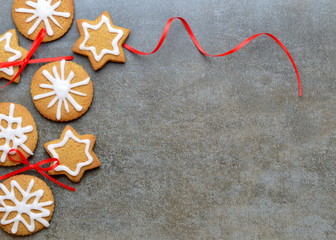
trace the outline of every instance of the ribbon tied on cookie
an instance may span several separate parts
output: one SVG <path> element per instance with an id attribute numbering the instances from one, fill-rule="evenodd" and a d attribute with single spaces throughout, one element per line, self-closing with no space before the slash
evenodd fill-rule
<path id="1" fill-rule="evenodd" d="M 19 70 L 10 81 L 6 84 L 0 87 L 0 89 L 5 87 L 9 85 L 13 82 L 14 82 L 17 77 L 22 73 L 28 64 L 38 63 L 51 62 L 60 61 L 64 59 L 65 60 L 72 60 L 75 58 L 72 56 L 55 57 L 49 58 L 35 59 L 31 59 L 33 55 L 39 47 L 41 44 L 43 40 L 46 35 L 46 31 L 45 29 L 41 29 L 38 35 L 32 45 L 26 57 L 21 61 L 8 62 L 4 62 L 0 63 L 0 68 L 6 68 L 14 66 L 20 66 Z"/>
<path id="2" fill-rule="evenodd" d="M 13 161 L 25 164 L 27 166 L 9 173 L 2 176 L 0 176 L 0 181 L 6 179 L 15 175 L 17 175 L 26 171 L 34 169 L 42 175 L 47 178 L 53 182 L 66 189 L 72 191 L 76 191 L 76 189 L 66 185 L 60 182 L 53 178 L 49 175 L 46 172 L 50 171 L 56 168 L 60 163 L 58 159 L 54 158 L 46 159 L 41 161 L 34 164 L 31 164 L 23 154 L 23 153 L 16 149 L 11 149 L 8 153 L 8 157 Z M 10 155 L 16 153 L 20 156 L 20 160 L 16 160 Z M 42 167 L 43 165 L 48 164 L 52 163 L 52 165 L 48 167 Z"/>

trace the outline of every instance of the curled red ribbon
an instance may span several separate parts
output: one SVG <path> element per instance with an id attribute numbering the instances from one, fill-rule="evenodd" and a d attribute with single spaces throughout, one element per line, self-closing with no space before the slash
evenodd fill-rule
<path id="1" fill-rule="evenodd" d="M 3 86 L 0 87 L 0 89 L 5 87 L 9 85 L 21 74 L 28 64 L 37 63 L 49 62 L 65 60 L 72 60 L 75 58 L 72 56 L 57 57 L 49 58 L 37 59 L 31 60 L 31 58 L 38 48 L 42 42 L 46 34 L 46 30 L 45 29 L 41 29 L 31 47 L 27 55 L 24 59 L 20 61 L 10 62 L 6 62 L 0 63 L 0 68 L 5 68 L 13 66 L 21 66 L 19 70 L 9 82 Z"/>
<path id="2" fill-rule="evenodd" d="M 41 174 L 53 182 L 66 189 L 72 191 L 76 191 L 76 189 L 68 186 L 60 182 L 53 178 L 49 175 L 46 172 L 50 171 L 54 169 L 60 164 L 58 159 L 54 158 L 46 159 L 41 161 L 34 164 L 30 164 L 30 163 L 24 155 L 19 150 L 15 149 L 11 149 L 8 153 L 8 156 L 12 161 L 22 163 L 26 165 L 28 165 L 27 166 L 2 176 L 0 176 L 0 181 L 1 181 L 10 177 L 24 172 L 29 170 L 34 169 Z M 14 153 L 12 152 L 18 153 L 21 159 L 17 160 L 11 157 L 9 153 Z M 41 166 L 50 163 L 54 163 L 49 167 L 43 168 Z"/>
<path id="3" fill-rule="evenodd" d="M 141 55 L 149 55 L 153 54 L 159 50 L 164 42 L 167 36 L 172 23 L 176 19 L 180 20 L 183 24 L 185 28 L 191 39 L 196 47 L 203 55 L 211 57 L 221 57 L 226 56 L 232 54 L 236 52 L 261 35 L 265 35 L 271 38 L 281 47 L 288 57 L 292 64 L 296 74 L 298 86 L 298 95 L 302 97 L 302 87 L 300 75 L 299 71 L 293 58 L 288 50 L 282 42 L 273 35 L 268 33 L 260 33 L 252 36 L 248 38 L 242 42 L 232 49 L 224 53 L 216 55 L 212 55 L 207 53 L 201 46 L 194 34 L 191 28 L 185 19 L 178 17 L 173 17 L 168 20 L 165 26 L 161 37 L 157 45 L 153 51 L 149 53 L 139 51 L 125 43 L 123 45 L 126 49 L 134 53 Z"/>

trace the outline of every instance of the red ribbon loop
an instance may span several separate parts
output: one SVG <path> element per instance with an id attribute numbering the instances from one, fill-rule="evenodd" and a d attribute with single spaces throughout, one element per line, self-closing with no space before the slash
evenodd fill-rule
<path id="1" fill-rule="evenodd" d="M 37 59 L 31 60 L 31 58 L 41 44 L 46 34 L 46 30 L 45 29 L 41 29 L 31 47 L 27 55 L 24 59 L 20 61 L 10 62 L 6 62 L 0 63 L 0 68 L 7 68 L 13 66 L 21 66 L 18 71 L 10 81 L 6 84 L 0 87 L 0 89 L 5 87 L 9 85 L 13 82 L 14 82 L 17 77 L 21 74 L 28 64 L 37 63 L 51 62 L 65 60 L 72 60 L 75 58 L 72 56 L 57 57 L 49 58 Z"/>
<path id="2" fill-rule="evenodd" d="M 211 57 L 221 57 L 226 56 L 232 54 L 236 52 L 261 35 L 265 35 L 271 38 L 281 47 L 288 57 L 292 64 L 296 74 L 298 86 L 298 95 L 302 97 L 302 87 L 300 74 L 295 62 L 293 58 L 288 50 L 282 42 L 273 35 L 268 33 L 260 33 L 252 36 L 248 38 L 242 42 L 232 49 L 224 53 L 216 55 L 212 55 L 207 53 L 201 46 L 194 34 L 191 28 L 185 19 L 178 17 L 173 17 L 168 20 L 165 26 L 161 37 L 157 45 L 152 52 L 148 53 L 139 51 L 125 43 L 123 45 L 126 49 L 134 53 L 141 55 L 150 55 L 156 53 L 161 47 L 165 40 L 167 36 L 172 23 L 176 19 L 181 21 L 190 37 L 196 47 L 203 55 Z"/>
<path id="3" fill-rule="evenodd" d="M 24 172 L 29 170 L 34 169 L 41 174 L 53 182 L 66 189 L 72 191 L 76 191 L 76 189 L 68 186 L 60 182 L 53 178 L 49 175 L 46 172 L 50 171 L 54 169 L 60 164 L 58 159 L 54 158 L 46 159 L 41 161 L 34 164 L 31 164 L 23 154 L 22 152 L 16 149 L 11 149 L 8 153 L 8 157 L 9 157 L 11 161 L 22 163 L 26 165 L 28 165 L 27 166 L 7 174 L 2 176 L 0 176 L 0 181 L 1 181 L 10 177 Z M 20 160 L 17 160 L 11 157 L 11 153 L 15 153 L 14 152 L 18 154 L 20 156 Z M 50 163 L 54 163 L 50 166 L 48 167 L 42 167 L 40 166 L 44 165 Z"/>

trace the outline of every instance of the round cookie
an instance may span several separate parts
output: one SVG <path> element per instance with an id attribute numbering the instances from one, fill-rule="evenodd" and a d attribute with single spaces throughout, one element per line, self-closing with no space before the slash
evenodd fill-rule
<path id="1" fill-rule="evenodd" d="M 6 180 L 0 184 L 0 227 L 8 233 L 18 236 L 23 236 L 32 234 L 50 225 L 49 222 L 50 221 L 54 211 L 54 198 L 52 192 L 46 183 L 42 180 L 36 177 L 27 175 L 16 175 Z"/>
<path id="2" fill-rule="evenodd" d="M 93 94 L 93 84 L 87 72 L 79 65 L 73 62 L 62 60 L 63 61 L 50 63 L 45 65 L 38 70 L 33 77 L 31 84 L 31 93 L 35 106 L 42 115 L 51 120 L 61 122 L 71 121 L 80 117 L 88 110 L 92 102 Z"/>
<path id="3" fill-rule="evenodd" d="M 37 128 L 34 120 L 32 116 L 28 110 L 23 106 L 19 104 L 5 102 L 0 104 L 0 166 L 14 166 L 20 164 L 20 163 L 12 161 L 8 158 L 8 152 L 12 149 L 17 149 L 21 151 L 27 159 L 33 153 L 37 145 L 38 135 Z M 11 157 L 18 160 L 21 160 L 17 154 Z"/>
<path id="4" fill-rule="evenodd" d="M 27 38 L 31 40 L 35 40 L 39 32 L 42 28 L 46 29 L 47 33 L 42 42 L 49 42 L 57 39 L 63 36 L 69 29 L 71 27 L 74 16 L 74 5 L 73 0 L 14 0 L 12 7 L 12 14 L 13 20 L 16 26 L 21 33 Z"/>

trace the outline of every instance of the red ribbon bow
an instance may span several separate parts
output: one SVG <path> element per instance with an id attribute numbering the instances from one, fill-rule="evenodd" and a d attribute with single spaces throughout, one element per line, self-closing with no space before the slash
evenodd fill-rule
<path id="1" fill-rule="evenodd" d="M 132 47 L 125 43 L 123 45 L 126 49 L 134 53 L 141 55 L 150 55 L 156 53 L 160 49 L 166 38 L 168 34 L 171 25 L 174 20 L 177 19 L 181 21 L 190 37 L 196 47 L 203 55 L 211 57 L 221 57 L 226 56 L 232 54 L 236 52 L 261 35 L 265 35 L 271 38 L 281 47 L 288 57 L 292 64 L 296 74 L 298 86 L 298 95 L 302 97 L 302 86 L 298 69 L 293 58 L 288 50 L 282 42 L 273 35 L 268 33 L 262 33 L 256 34 L 248 38 L 229 51 L 221 54 L 215 55 L 208 54 L 201 46 L 188 23 L 184 18 L 178 17 L 173 17 L 168 20 L 165 26 L 161 37 L 157 45 L 153 51 L 149 53 L 143 52 L 136 49 Z"/>
<path id="2" fill-rule="evenodd" d="M 20 61 L 10 62 L 6 62 L 0 63 L 0 68 L 5 68 L 13 66 L 21 66 L 19 70 L 9 82 L 3 86 L 0 87 L 0 89 L 5 87 L 9 85 L 21 74 L 28 64 L 36 63 L 51 62 L 65 60 L 73 60 L 74 58 L 73 56 L 55 57 L 51 58 L 35 59 L 31 60 L 31 58 L 38 48 L 42 42 L 46 34 L 46 30 L 45 29 L 41 29 L 31 47 L 27 55 L 24 59 Z"/>
<path id="3" fill-rule="evenodd" d="M 76 191 L 76 189 L 68 186 L 60 182 L 53 178 L 49 175 L 46 172 L 50 171 L 56 168 L 60 163 L 58 159 L 54 158 L 46 159 L 41 161 L 34 164 L 31 164 L 23 154 L 23 153 L 16 149 L 12 149 L 8 152 L 8 156 L 12 161 L 22 163 L 26 165 L 28 165 L 27 166 L 7 174 L 0 177 L 0 181 L 1 181 L 10 177 L 24 172 L 29 170 L 34 169 L 41 174 L 53 182 L 66 189 L 72 191 Z M 21 159 L 17 160 L 11 157 L 10 154 L 12 153 L 14 152 L 18 153 Z M 42 165 L 46 164 L 48 163 L 54 163 L 49 167 L 43 168 Z"/>

